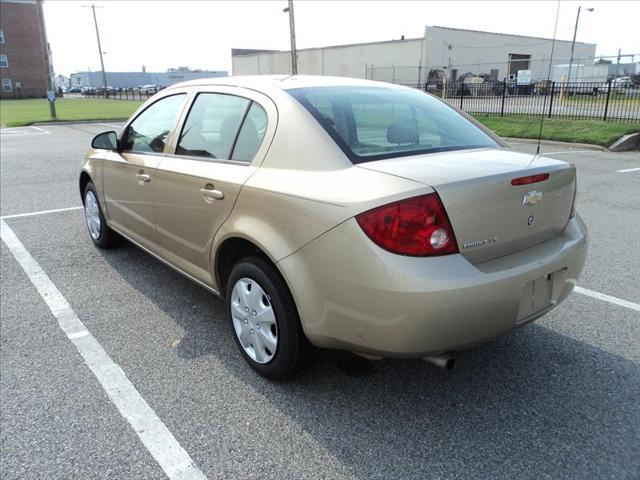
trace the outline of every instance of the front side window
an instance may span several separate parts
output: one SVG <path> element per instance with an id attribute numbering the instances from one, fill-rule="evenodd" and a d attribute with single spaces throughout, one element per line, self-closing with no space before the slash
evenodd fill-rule
<path id="1" fill-rule="evenodd" d="M 8 58 L 6 54 L 0 54 L 0 68 L 8 68 Z"/>
<path id="2" fill-rule="evenodd" d="M 137 153 L 162 153 L 165 147 L 165 143 L 185 99 L 186 94 L 178 94 L 160 99 L 145 110 L 129 125 L 125 134 L 122 150 Z"/>
<path id="3" fill-rule="evenodd" d="M 490 136 L 446 104 L 430 96 L 418 91 L 380 87 L 319 87 L 292 89 L 287 91 L 312 114 L 353 162 L 357 163 L 387 158 L 444 151 L 477 148 L 493 148 L 498 145 Z"/>
<path id="4" fill-rule="evenodd" d="M 176 150 L 176 154 L 183 155 L 203 157 L 214 159 L 230 159 L 232 150 L 241 124 L 251 103 L 248 99 L 232 95 L 213 93 L 201 93 L 196 98 L 187 117 L 180 136 Z"/>

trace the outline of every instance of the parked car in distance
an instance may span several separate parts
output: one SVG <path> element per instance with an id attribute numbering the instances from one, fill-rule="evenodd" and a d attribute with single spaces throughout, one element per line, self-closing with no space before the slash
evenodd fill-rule
<path id="1" fill-rule="evenodd" d="M 632 85 L 632 81 L 631 77 L 625 76 L 623 77 L 619 77 L 612 80 L 613 87 L 614 86 L 620 87 L 624 87 L 628 88 Z"/>
<path id="2" fill-rule="evenodd" d="M 106 88 L 104 87 L 98 87 L 92 90 L 92 94 L 102 96 L 106 95 L 110 95 L 114 94 L 116 90 L 111 86 L 107 86 Z"/>
<path id="3" fill-rule="evenodd" d="M 597 96 L 600 94 L 606 93 L 608 88 L 608 83 L 604 82 L 575 82 L 571 83 L 565 83 L 555 87 L 568 96 L 579 95 Z"/>
<path id="4" fill-rule="evenodd" d="M 414 89 L 357 79 L 304 76 L 273 76 L 194 80 L 168 87 L 142 105 L 120 131 L 96 135 L 80 169 L 79 186 L 91 241 L 100 249 L 115 246 L 121 236 L 225 300 L 230 329 L 245 361 L 262 375 L 275 380 L 295 373 L 309 357 L 312 346 L 347 350 L 370 357 L 422 357 L 438 365 L 451 366 L 452 352 L 487 341 L 531 322 L 558 306 L 574 289 L 587 253 L 587 231 L 575 210 L 576 169 L 563 161 L 516 152 L 476 121 L 437 98 Z M 211 326 L 217 331 L 222 327 L 217 320 Z"/>
<path id="5" fill-rule="evenodd" d="M 159 90 L 158 86 L 151 84 L 153 85 L 145 85 L 140 87 L 141 92 L 150 95 L 152 95 L 158 92 Z"/>
<path id="6" fill-rule="evenodd" d="M 70 87 L 66 93 L 82 93 L 83 91 L 82 87 L 80 86 L 72 86 L 71 89 Z"/>

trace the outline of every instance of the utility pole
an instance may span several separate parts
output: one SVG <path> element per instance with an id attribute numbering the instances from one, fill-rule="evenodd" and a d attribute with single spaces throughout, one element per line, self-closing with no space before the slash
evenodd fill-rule
<path id="1" fill-rule="evenodd" d="M 617 79 L 619 74 L 619 70 L 621 55 L 621 49 L 619 49 L 618 52 L 617 58 L 616 71 L 614 79 Z M 633 61 L 633 58 L 632 59 Z"/>
<path id="2" fill-rule="evenodd" d="M 580 14 L 581 10 L 581 5 L 578 8 L 575 25 L 573 38 L 571 46 L 570 60 L 569 64 L 567 82 L 571 82 L 571 75 L 572 65 L 574 57 L 574 50 L 577 32 Z M 593 12 L 595 8 L 587 8 L 586 10 L 589 12 Z"/>
<path id="3" fill-rule="evenodd" d="M 43 35 L 42 39 L 46 53 L 46 58 L 47 88 L 48 88 L 47 95 L 50 113 L 50 117 L 55 120 L 57 116 L 55 103 L 56 99 L 54 75 L 51 56 L 51 52 L 46 33 L 42 2 L 38 2 L 38 11 Z"/>
<path id="4" fill-rule="evenodd" d="M 297 75 L 297 56 L 295 34 L 295 30 L 294 9 L 293 0 L 288 0 L 288 7 L 282 11 L 289 13 L 290 35 L 291 49 L 291 71 L 292 75 Z"/>
<path id="5" fill-rule="evenodd" d="M 100 62 L 101 66 L 102 74 L 102 79 L 104 91 L 106 96 L 108 96 L 106 74 L 104 66 L 103 58 L 103 54 L 101 46 L 100 38 L 95 9 L 97 9 L 93 3 L 90 7 L 92 10 L 95 28 L 98 46 Z M 101 6 L 97 8 L 102 8 Z M 86 8 L 89 8 L 87 5 Z"/>

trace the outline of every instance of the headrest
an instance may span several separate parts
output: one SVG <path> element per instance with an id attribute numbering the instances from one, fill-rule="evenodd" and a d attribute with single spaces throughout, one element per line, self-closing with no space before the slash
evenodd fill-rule
<path id="1" fill-rule="evenodd" d="M 413 119 L 408 118 L 404 118 L 396 121 L 389 126 L 387 130 L 387 142 L 395 144 L 415 144 L 419 143 L 419 130 L 417 122 Z"/>

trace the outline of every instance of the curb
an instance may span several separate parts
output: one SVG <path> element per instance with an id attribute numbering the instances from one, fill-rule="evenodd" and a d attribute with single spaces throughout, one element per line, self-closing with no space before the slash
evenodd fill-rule
<path id="1" fill-rule="evenodd" d="M 624 136 L 615 141 L 614 143 L 609 146 L 609 150 L 614 152 L 635 151 L 640 151 L 640 132 L 636 133 L 632 133 Z"/>
<path id="2" fill-rule="evenodd" d="M 560 141 L 545 140 L 541 140 L 540 143 L 547 145 L 560 146 L 573 148 L 588 149 L 598 151 L 610 151 L 608 148 L 598 145 L 583 143 L 566 142 Z M 538 139 L 521 138 L 507 137 L 503 137 L 508 143 L 514 142 L 534 144 L 538 143 Z"/>

